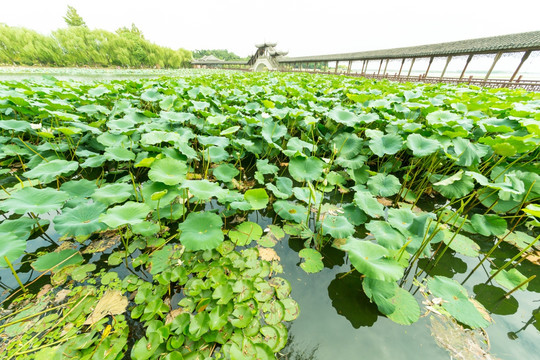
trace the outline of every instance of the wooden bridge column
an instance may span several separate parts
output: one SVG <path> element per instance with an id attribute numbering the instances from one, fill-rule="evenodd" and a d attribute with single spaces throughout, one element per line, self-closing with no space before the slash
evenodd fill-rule
<path id="1" fill-rule="evenodd" d="M 531 50 L 525 52 L 517 68 L 510 79 L 509 82 L 512 82 L 515 77 L 518 73 L 521 67 L 526 60 L 527 60 L 531 53 Z"/>
<path id="2" fill-rule="evenodd" d="M 369 61 L 371 60 L 367 59 L 366 58 L 365 64 L 365 68 L 364 73 L 367 73 L 368 68 L 369 64 Z"/>
<path id="3" fill-rule="evenodd" d="M 378 70 L 377 75 L 380 75 L 380 72 L 382 67 L 383 59 L 381 59 L 380 62 Z"/>
<path id="4" fill-rule="evenodd" d="M 339 61 L 336 61 L 336 63 L 334 73 L 337 74 L 338 70 Z"/>
<path id="5" fill-rule="evenodd" d="M 389 61 L 388 57 L 386 60 L 384 69 L 383 74 L 384 75 L 386 74 L 387 68 Z"/>
<path id="6" fill-rule="evenodd" d="M 445 66 L 442 72 L 440 77 L 441 79 L 443 78 L 449 64 L 452 59 L 452 56 L 448 56 L 447 59 Z"/>
<path id="7" fill-rule="evenodd" d="M 433 55 L 431 58 L 430 56 L 430 58 L 426 72 L 424 76 L 425 77 L 427 77 L 431 66 L 434 59 Z"/>
<path id="8" fill-rule="evenodd" d="M 463 69 L 459 79 L 460 80 L 462 79 L 464 75 L 469 64 L 473 57 L 473 54 L 469 55 L 466 61 L 466 63 Z"/>
<path id="9" fill-rule="evenodd" d="M 495 57 L 493 62 L 484 79 L 484 82 L 487 81 L 490 75 L 496 64 L 501 57 L 502 56 L 502 52 L 498 52 Z"/>
<path id="10" fill-rule="evenodd" d="M 402 61 L 400 68 L 400 69 L 397 76 L 399 77 L 402 71 L 403 66 L 405 61 L 405 58 L 403 58 Z"/>
<path id="11" fill-rule="evenodd" d="M 349 60 L 347 72 L 347 74 L 350 74 L 352 66 L 352 60 Z"/>
<path id="12" fill-rule="evenodd" d="M 409 70 L 407 76 L 408 77 L 410 76 L 413 66 L 415 62 L 415 59 L 417 58 L 412 58 L 412 62 Z"/>

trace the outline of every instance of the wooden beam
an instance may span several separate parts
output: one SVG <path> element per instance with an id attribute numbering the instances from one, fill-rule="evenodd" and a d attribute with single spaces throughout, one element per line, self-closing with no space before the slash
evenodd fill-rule
<path id="1" fill-rule="evenodd" d="M 350 74 L 352 65 L 352 60 L 349 60 L 347 72 L 347 74 Z"/>
<path id="2" fill-rule="evenodd" d="M 531 53 L 531 50 L 529 50 L 525 52 L 517 68 L 510 79 L 509 82 L 512 82 L 515 77 L 518 73 L 521 67 L 526 60 L 527 60 Z"/>
<path id="3" fill-rule="evenodd" d="M 383 59 L 381 59 L 380 62 L 378 70 L 377 75 L 379 75 L 382 67 Z"/>
<path id="4" fill-rule="evenodd" d="M 496 64 L 501 57 L 502 56 L 502 52 L 498 52 L 495 56 L 493 62 L 484 79 L 484 81 L 487 81 L 490 75 Z"/>
<path id="5" fill-rule="evenodd" d="M 466 61 L 466 63 L 463 69 L 459 79 L 460 80 L 462 79 L 464 75 L 469 64 L 473 57 L 473 54 L 469 55 Z"/>
<path id="6" fill-rule="evenodd" d="M 441 79 L 443 78 L 449 64 L 452 59 L 452 56 L 448 56 L 447 59 L 445 66 L 442 72 L 440 77 Z"/>
<path id="7" fill-rule="evenodd" d="M 389 59 L 387 58 L 385 63 L 384 72 L 383 70 L 383 75 L 386 74 L 387 68 L 389 61 Z"/>
<path id="8" fill-rule="evenodd" d="M 361 73 L 364 74 L 365 72 L 366 64 L 367 60 L 364 60 L 362 64 L 362 68 Z"/>
<path id="9" fill-rule="evenodd" d="M 408 72 L 407 77 L 409 77 L 411 73 L 413 66 L 415 62 L 415 59 L 417 58 L 412 58 L 412 60 L 410 68 Z"/>
<path id="10" fill-rule="evenodd" d="M 400 68 L 400 69 L 397 76 L 399 77 L 402 71 L 403 66 L 405 61 L 405 58 L 403 58 L 402 61 Z"/>
<path id="11" fill-rule="evenodd" d="M 425 77 L 427 77 L 428 74 L 431 66 L 434 59 L 433 55 L 431 58 L 430 56 L 430 58 L 426 72 L 424 76 Z"/>
<path id="12" fill-rule="evenodd" d="M 338 71 L 339 61 L 336 61 L 335 69 L 334 73 L 337 74 Z"/>

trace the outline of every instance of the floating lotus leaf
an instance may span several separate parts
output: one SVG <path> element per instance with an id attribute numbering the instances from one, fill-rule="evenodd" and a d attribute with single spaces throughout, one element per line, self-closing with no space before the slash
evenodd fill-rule
<path id="1" fill-rule="evenodd" d="M 360 122 L 357 116 L 354 114 L 344 109 L 341 109 L 337 108 L 332 110 L 328 113 L 328 117 L 337 122 L 345 125 L 348 126 L 355 127 L 353 126 Z"/>
<path id="2" fill-rule="evenodd" d="M 335 137 L 332 141 L 333 151 L 337 152 L 336 156 L 342 157 L 346 159 L 351 159 L 358 155 L 362 149 L 364 144 L 363 140 L 359 138 L 356 134 L 352 133 L 344 132 Z"/>
<path id="3" fill-rule="evenodd" d="M 461 118 L 461 116 L 455 113 L 448 111 L 439 110 L 429 113 L 426 117 L 426 119 L 430 125 L 441 126 L 448 126 L 455 125 Z"/>
<path id="4" fill-rule="evenodd" d="M 475 231 L 482 235 L 487 236 L 494 235 L 498 236 L 502 235 L 506 232 L 507 226 L 506 220 L 496 215 L 486 215 L 474 214 L 471 218 L 471 223 Z"/>
<path id="5" fill-rule="evenodd" d="M 321 176 L 323 172 L 324 166 L 324 162 L 316 157 L 295 157 L 290 160 L 289 165 L 289 172 L 292 177 L 297 181 L 301 182 L 306 181 L 310 182 L 318 180 Z"/>
<path id="6" fill-rule="evenodd" d="M 309 248 L 305 248 L 299 251 L 299 257 L 305 261 L 300 264 L 300 266 L 303 270 L 308 273 L 316 273 L 321 271 L 324 267 L 322 260 L 322 255 L 317 251 L 313 249 Z"/>
<path id="7" fill-rule="evenodd" d="M 110 205 L 123 202 L 131 197 L 133 193 L 133 186 L 125 183 L 117 183 L 115 184 L 106 184 L 99 188 L 91 195 L 92 199 L 97 201 L 106 205 Z"/>
<path id="8" fill-rule="evenodd" d="M 89 235 L 94 232 L 104 230 L 107 226 L 99 221 L 99 216 L 105 211 L 106 207 L 103 203 L 82 203 L 71 209 L 64 209 L 62 214 L 56 216 L 53 220 L 56 231 L 62 235 L 67 236 L 80 236 Z"/>
<path id="9" fill-rule="evenodd" d="M 299 306 L 295 300 L 290 298 L 285 298 L 287 299 L 282 299 L 281 302 L 285 308 L 284 321 L 292 321 L 296 319 L 299 316 L 300 310 Z"/>
<path id="10" fill-rule="evenodd" d="M 352 238 L 349 238 L 346 244 L 342 245 L 341 249 L 345 251 L 349 254 L 349 258 L 352 264 L 358 271 L 366 276 L 377 280 L 394 281 L 399 279 L 403 276 L 404 270 L 397 262 L 389 257 L 389 253 L 387 249 L 379 245 L 373 243 Z"/>
<path id="11" fill-rule="evenodd" d="M 238 131 L 241 127 L 239 126 L 232 126 L 228 128 L 221 131 L 220 134 L 221 135 L 229 135 L 234 133 Z"/>
<path id="12" fill-rule="evenodd" d="M 293 183 L 291 179 L 284 177 L 277 177 L 276 180 L 276 185 L 270 183 L 265 186 L 278 198 L 283 199 L 287 199 L 293 194 L 292 189 Z"/>
<path id="13" fill-rule="evenodd" d="M 399 231 L 392 227 L 388 222 L 384 221 L 371 221 L 365 225 L 366 229 L 374 236 L 378 244 L 388 249 L 396 250 L 400 249 L 405 243 L 406 239 L 402 232 Z"/>
<path id="14" fill-rule="evenodd" d="M 7 120 L 3 118 L 0 122 L 0 129 L 2 129 L 17 132 L 24 132 L 28 130 L 31 130 L 31 126 L 29 122 L 25 121 L 15 120 L 11 119 Z"/>
<path id="15" fill-rule="evenodd" d="M 387 134 L 379 137 L 372 138 L 369 142 L 369 146 L 373 153 L 382 158 L 385 154 L 390 155 L 396 154 L 402 147 L 403 143 L 403 139 L 399 135 L 391 134 Z"/>
<path id="16" fill-rule="evenodd" d="M 52 252 L 41 256 L 31 264 L 33 268 L 37 271 L 47 271 L 53 268 L 52 272 L 57 272 L 63 268 L 70 265 L 82 264 L 84 260 L 81 254 L 77 250 L 71 249 L 67 249 L 57 252 Z"/>
<path id="17" fill-rule="evenodd" d="M 273 277 L 273 278 L 269 280 L 269 282 L 270 286 L 274 287 L 276 292 L 276 295 L 278 299 L 283 299 L 288 298 L 291 292 L 291 284 L 287 280 L 280 277 Z"/>
<path id="18" fill-rule="evenodd" d="M 15 261 L 25 253 L 26 247 L 26 239 L 23 239 L 12 233 L 2 234 L 2 239 L 0 242 L 0 267 L 9 267 L 4 258 L 6 256 L 10 263 Z"/>
<path id="19" fill-rule="evenodd" d="M 222 164 L 213 169 L 213 174 L 215 178 L 221 181 L 226 182 L 231 182 L 233 178 L 237 176 L 240 172 L 231 164 Z"/>
<path id="20" fill-rule="evenodd" d="M 370 278 L 366 277 L 362 282 L 362 287 L 365 293 L 377 306 L 380 312 L 386 315 L 392 314 L 396 309 L 396 304 L 390 300 L 396 295 L 396 292 L 399 287 L 395 282 L 391 281 L 387 281 L 377 280 Z"/>
<path id="21" fill-rule="evenodd" d="M 246 246 L 250 244 L 254 239 L 255 241 L 259 240 L 263 233 L 262 228 L 256 223 L 251 222 L 247 221 L 240 224 L 233 230 L 229 231 L 228 235 L 232 242 L 240 246 Z"/>
<path id="22" fill-rule="evenodd" d="M 398 193 L 401 187 L 401 184 L 397 177 L 393 175 L 388 175 L 380 173 L 370 177 L 367 182 L 368 188 L 373 195 L 377 196 L 386 197 L 394 195 Z"/>
<path id="23" fill-rule="evenodd" d="M 83 198 L 87 198 L 91 196 L 97 188 L 96 182 L 83 179 L 78 180 L 72 180 L 64 183 L 60 186 L 60 190 L 64 191 L 73 197 Z"/>
<path id="24" fill-rule="evenodd" d="M 480 246 L 471 239 L 463 235 L 459 234 L 455 234 L 448 230 L 443 230 L 444 236 L 444 242 L 449 245 L 450 248 L 457 252 L 466 256 L 475 257 L 479 255 Z"/>
<path id="25" fill-rule="evenodd" d="M 349 223 L 345 216 L 339 216 L 327 215 L 321 223 L 323 235 L 330 235 L 334 238 L 347 238 L 355 233 L 355 229 L 353 225 Z"/>
<path id="26" fill-rule="evenodd" d="M 260 188 L 256 189 L 251 189 L 246 191 L 244 195 L 245 200 L 250 203 L 251 206 L 253 210 L 260 210 L 265 208 L 268 203 L 269 199 L 268 195 L 264 189 Z"/>
<path id="27" fill-rule="evenodd" d="M 141 94 L 141 99 L 145 101 L 152 102 L 158 101 L 162 99 L 163 97 L 163 95 L 156 89 L 152 88 L 145 91 Z"/>
<path id="28" fill-rule="evenodd" d="M 208 212 L 199 212 L 195 213 L 190 213 L 184 222 L 179 225 L 179 230 L 181 230 L 180 241 L 189 251 L 206 250 L 214 249 L 220 245 L 224 240 L 224 236 L 221 228 L 223 224 L 222 220 L 218 215 Z"/>
<path id="29" fill-rule="evenodd" d="M 399 324 L 405 325 L 409 325 L 415 323 L 420 317 L 420 308 L 416 300 L 413 295 L 406 290 L 402 288 L 397 288 L 394 296 L 390 300 L 390 302 L 395 304 L 395 310 L 392 314 L 387 314 L 387 317 L 393 321 Z"/>
<path id="30" fill-rule="evenodd" d="M 129 161 L 134 160 L 136 156 L 135 153 L 130 150 L 120 146 L 115 146 L 113 147 L 109 147 L 105 149 L 105 153 L 104 154 L 107 160 L 122 161 Z"/>
<path id="31" fill-rule="evenodd" d="M 258 171 L 263 174 L 275 174 L 278 172 L 279 168 L 276 166 L 272 164 L 270 164 L 268 159 L 258 159 L 256 162 L 256 166 Z"/>
<path id="32" fill-rule="evenodd" d="M 0 223 L 0 234 L 4 234 L 6 236 L 13 235 L 22 240 L 26 240 L 31 234 L 33 229 L 37 226 L 38 222 L 43 227 L 47 222 L 47 220 L 41 219 L 33 219 L 29 217 L 22 216 L 22 217 L 15 219 L 7 219 Z"/>
<path id="33" fill-rule="evenodd" d="M 285 313 L 285 309 L 283 304 L 278 299 L 273 301 L 262 304 L 261 309 L 263 313 L 265 321 L 268 325 L 275 325 L 279 323 L 284 319 Z"/>
<path id="34" fill-rule="evenodd" d="M 69 196 L 66 192 L 61 191 L 57 191 L 52 188 L 47 188 L 39 189 L 31 187 L 27 187 L 15 192 L 8 198 L 0 202 L 0 210 L 6 211 L 12 211 L 17 214 L 24 214 L 28 212 L 36 214 L 44 214 L 53 210 L 57 210 L 62 207 L 64 201 L 68 200 Z"/>
<path id="35" fill-rule="evenodd" d="M 39 179 L 43 183 L 48 183 L 54 180 L 59 176 L 64 175 L 68 175 L 72 173 L 77 170 L 79 166 L 78 162 L 72 161 L 68 161 L 59 159 L 55 159 L 48 162 L 42 162 L 38 165 L 32 169 L 22 174 L 29 179 Z"/>
<path id="36" fill-rule="evenodd" d="M 185 180 L 181 186 L 183 188 L 188 188 L 191 194 L 192 194 L 197 198 L 201 200 L 207 200 L 213 197 L 220 197 L 225 194 L 225 190 L 221 188 L 220 184 L 206 180 Z"/>
<path id="37" fill-rule="evenodd" d="M 149 221 L 143 221 L 133 224 L 132 229 L 132 230 L 135 234 L 139 234 L 145 236 L 150 236 L 154 235 L 160 231 L 160 225 Z M 166 212 L 167 209 L 163 209 L 164 215 L 168 215 Z"/>
<path id="38" fill-rule="evenodd" d="M 151 209 L 148 205 L 144 203 L 140 203 L 129 201 L 122 205 L 116 206 L 109 209 L 106 213 L 100 216 L 99 220 L 107 225 L 112 228 L 116 228 L 125 225 L 133 225 L 141 222 L 145 220 L 147 216 Z"/>
<path id="39" fill-rule="evenodd" d="M 308 210 L 304 206 L 287 201 L 279 200 L 273 203 L 273 207 L 275 212 L 282 218 L 286 220 L 294 221 L 298 223 L 302 223 L 307 218 Z"/>
<path id="40" fill-rule="evenodd" d="M 527 277 L 518 270 L 514 268 L 513 269 L 500 271 L 494 278 L 495 281 L 501 285 L 509 290 L 511 290 L 518 286 L 527 280 Z M 527 283 L 519 289 L 526 290 L 528 285 Z M 496 271 L 494 270 L 491 272 L 493 273 Z"/>
<path id="41" fill-rule="evenodd" d="M 354 196 L 354 201 L 363 212 L 373 217 L 379 217 L 384 215 L 384 209 L 383 205 L 378 202 L 376 198 L 374 198 L 369 192 L 361 191 L 356 193 Z"/>
<path id="42" fill-rule="evenodd" d="M 365 223 L 367 219 L 367 215 L 357 206 L 354 203 L 350 203 L 343 206 L 344 215 L 350 223 L 356 226 L 358 226 Z"/>
<path id="43" fill-rule="evenodd" d="M 262 127 L 262 135 L 265 140 L 269 143 L 276 143 L 283 137 L 287 134 L 287 127 L 283 125 L 274 122 L 268 119 L 264 123 Z"/>
<path id="44" fill-rule="evenodd" d="M 162 158 L 154 161 L 150 167 L 148 174 L 148 176 L 151 180 L 161 182 L 167 185 L 175 185 L 179 184 L 186 179 L 187 167 L 185 163 L 181 161 L 171 158 Z"/>

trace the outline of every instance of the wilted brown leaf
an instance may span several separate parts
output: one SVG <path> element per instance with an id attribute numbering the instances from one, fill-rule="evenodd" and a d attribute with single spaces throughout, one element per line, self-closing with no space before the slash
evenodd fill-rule
<path id="1" fill-rule="evenodd" d="M 172 322 L 176 316 L 177 317 L 179 315 L 185 311 L 181 308 L 177 308 L 169 312 L 166 317 L 165 321 L 165 325 L 166 325 Z"/>
<path id="2" fill-rule="evenodd" d="M 99 238 L 95 240 L 90 244 L 86 248 L 82 253 L 87 254 L 91 253 L 102 252 L 108 249 L 117 245 L 121 241 L 120 236 L 117 230 L 109 230 L 98 233 Z"/>
<path id="3" fill-rule="evenodd" d="M 388 207 L 392 205 L 393 203 L 393 201 L 383 197 L 378 197 L 377 200 L 379 203 L 383 205 Z"/>
<path id="4" fill-rule="evenodd" d="M 126 311 L 126 308 L 128 304 L 128 299 L 118 290 L 107 290 L 97 304 L 93 311 L 87 319 L 84 324 L 87 325 L 92 325 L 96 323 L 106 316 L 111 315 L 117 315 L 121 314 Z"/>
<path id="5" fill-rule="evenodd" d="M 259 248 L 261 247 L 258 248 L 259 252 L 259 256 L 262 260 L 271 261 L 275 260 L 279 262 L 280 258 L 277 254 L 276 251 L 271 248 Z"/>

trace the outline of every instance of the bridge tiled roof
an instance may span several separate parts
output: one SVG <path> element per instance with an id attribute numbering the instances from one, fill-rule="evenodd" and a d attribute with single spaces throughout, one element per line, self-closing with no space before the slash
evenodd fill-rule
<path id="1" fill-rule="evenodd" d="M 540 31 L 529 32 L 489 37 L 426 45 L 360 52 L 313 56 L 279 58 L 278 62 L 283 63 L 315 61 L 358 60 L 381 59 L 406 58 L 468 55 L 473 54 L 483 54 L 496 53 L 500 51 L 505 52 L 514 52 L 530 50 L 540 50 Z"/>

